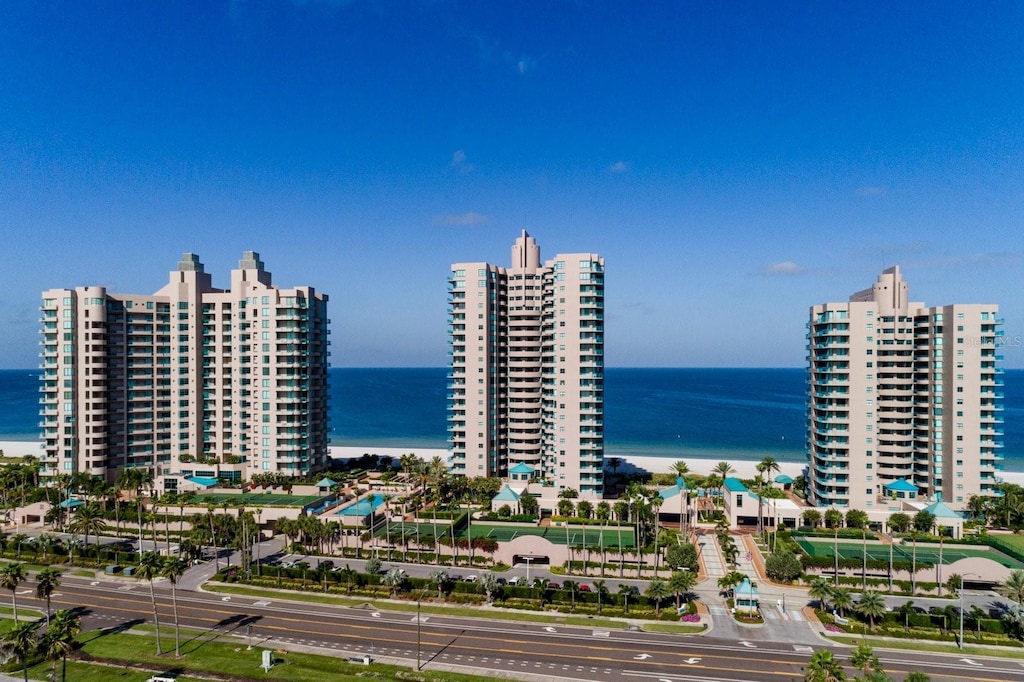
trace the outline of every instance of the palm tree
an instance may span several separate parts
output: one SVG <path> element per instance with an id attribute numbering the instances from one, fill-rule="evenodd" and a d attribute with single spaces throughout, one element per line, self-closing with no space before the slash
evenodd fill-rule
<path id="1" fill-rule="evenodd" d="M 152 608 L 156 632 L 157 654 L 162 655 L 162 645 L 160 635 L 160 625 L 154 588 L 153 584 L 155 579 L 161 575 L 163 566 L 160 557 L 156 552 L 150 551 L 146 551 L 141 554 L 136 575 L 140 578 L 149 582 Z"/>
<path id="2" fill-rule="evenodd" d="M 853 599 L 852 594 L 847 588 L 833 588 L 831 597 L 834 609 L 838 611 L 840 617 L 843 617 L 845 612 L 853 606 Z"/>
<path id="3" fill-rule="evenodd" d="M 675 596 L 677 611 L 680 607 L 681 599 L 691 591 L 696 586 L 696 575 L 690 571 L 674 571 L 670 577 L 667 584 L 670 591 Z"/>
<path id="4" fill-rule="evenodd" d="M 28 658 L 37 647 L 36 632 L 41 625 L 41 621 L 28 621 L 23 623 L 16 623 L 2 638 L 2 648 L 10 657 L 21 663 L 25 682 L 28 682 Z"/>
<path id="5" fill-rule="evenodd" d="M 169 556 L 164 558 L 161 569 L 160 574 L 167 579 L 171 586 L 172 602 L 175 632 L 175 655 L 180 657 L 179 622 L 176 600 L 176 585 L 188 567 L 187 561 L 179 556 Z"/>
<path id="6" fill-rule="evenodd" d="M 757 466 L 758 476 L 758 525 L 759 533 L 764 533 L 763 506 L 763 497 L 764 489 L 767 483 L 766 478 L 770 480 L 773 472 L 779 472 L 780 468 L 778 463 L 772 456 L 765 456 Z"/>
<path id="7" fill-rule="evenodd" d="M 670 596 L 671 592 L 666 582 L 662 580 L 656 579 L 649 582 L 644 594 L 650 601 L 654 602 L 656 610 L 656 616 L 660 616 L 660 610 L 662 601 Z"/>
<path id="8" fill-rule="evenodd" d="M 36 591 L 37 598 L 45 600 L 47 605 L 46 620 L 46 624 L 50 626 L 51 600 L 52 595 L 60 584 L 61 571 L 49 567 L 41 570 L 36 577 L 37 582 Z"/>
<path id="9" fill-rule="evenodd" d="M 442 569 L 436 569 L 430 573 L 430 580 L 436 585 L 438 592 L 438 599 L 442 599 L 442 593 L 444 586 L 449 582 L 449 576 L 446 570 Z"/>
<path id="10" fill-rule="evenodd" d="M 639 594 L 638 588 L 632 585 L 620 584 L 619 593 L 623 598 L 624 606 L 624 615 L 628 615 L 628 602 L 631 597 L 635 599 Z"/>
<path id="11" fill-rule="evenodd" d="M 734 588 L 741 583 L 746 577 L 742 572 L 736 571 L 732 571 L 719 578 L 717 585 L 720 591 L 729 594 L 731 594 Z"/>
<path id="12" fill-rule="evenodd" d="M 75 513 L 75 517 L 69 527 L 71 532 L 77 534 L 82 534 L 84 538 L 84 545 L 87 549 L 89 543 L 88 539 L 90 534 L 98 537 L 106 531 L 108 526 L 103 516 L 102 510 L 94 502 L 89 502 L 79 507 Z"/>
<path id="13" fill-rule="evenodd" d="M 51 679 L 55 679 L 56 659 L 62 660 L 62 670 L 61 679 L 66 681 L 66 661 L 68 653 L 72 650 L 75 638 L 81 631 L 80 617 L 71 610 L 59 610 L 55 614 L 43 638 L 44 652 L 47 658 L 53 662 L 54 666 L 51 672 Z"/>
<path id="14" fill-rule="evenodd" d="M 16 595 L 16 591 L 21 582 L 25 580 L 26 575 L 22 564 L 16 563 L 10 563 L 0 569 L 0 588 L 11 590 L 14 621 L 18 621 L 18 613 Z"/>
<path id="15" fill-rule="evenodd" d="M 804 682 L 841 682 L 847 679 L 841 664 L 834 656 L 831 650 L 825 649 L 814 652 L 805 672 Z"/>
<path id="16" fill-rule="evenodd" d="M 392 593 L 392 597 L 394 597 L 405 581 L 406 577 L 404 570 L 397 568 L 391 568 L 385 575 L 382 580 L 383 584 L 391 588 Z"/>
<path id="17" fill-rule="evenodd" d="M 479 583 L 485 594 L 487 603 L 491 603 L 493 601 L 493 597 L 498 588 L 497 577 L 493 572 L 488 571 L 481 574 Z"/>
<path id="18" fill-rule="evenodd" d="M 610 596 L 610 592 L 606 584 L 606 580 L 594 580 L 594 590 L 598 603 L 598 608 L 597 612 L 599 616 L 602 613 L 603 603 L 606 597 Z"/>
<path id="19" fill-rule="evenodd" d="M 1018 603 L 1024 604 L 1024 570 L 1013 570 L 1005 581 L 999 584 L 995 589 L 997 593 Z"/>
<path id="20" fill-rule="evenodd" d="M 834 587 L 822 576 L 818 576 L 811 582 L 809 592 L 810 597 L 817 600 L 819 605 L 819 609 L 823 611 L 827 611 L 827 601 L 832 598 Z"/>
<path id="21" fill-rule="evenodd" d="M 712 469 L 712 473 L 717 475 L 724 480 L 736 472 L 735 468 L 728 462 L 724 461 L 719 461 Z"/>
<path id="22" fill-rule="evenodd" d="M 868 590 L 862 593 L 856 607 L 857 612 L 869 619 L 869 627 L 873 630 L 874 624 L 874 620 L 883 616 L 887 610 L 883 596 L 878 591 L 872 590 Z"/>

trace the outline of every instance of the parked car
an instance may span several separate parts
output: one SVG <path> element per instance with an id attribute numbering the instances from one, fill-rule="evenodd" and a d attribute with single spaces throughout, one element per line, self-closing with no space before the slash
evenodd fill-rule
<path id="1" fill-rule="evenodd" d="M 496 584 L 500 586 L 505 585 L 507 584 L 507 580 L 503 578 L 497 578 L 496 580 Z"/>
<path id="2" fill-rule="evenodd" d="M 586 584 L 583 584 L 579 585 L 579 591 L 584 592 L 590 592 L 591 590 L 590 586 Z"/>
<path id="3" fill-rule="evenodd" d="M 556 590 L 561 589 L 561 586 L 556 582 L 549 582 L 547 585 L 547 589 Z"/>
<path id="4" fill-rule="evenodd" d="M 478 578 L 478 576 L 474 574 L 472 575 L 465 575 L 463 579 L 468 582 L 476 582 Z"/>
<path id="5" fill-rule="evenodd" d="M 514 576 L 508 580 L 508 584 L 513 585 L 518 585 L 522 582 L 524 582 L 524 579 L 520 576 Z"/>

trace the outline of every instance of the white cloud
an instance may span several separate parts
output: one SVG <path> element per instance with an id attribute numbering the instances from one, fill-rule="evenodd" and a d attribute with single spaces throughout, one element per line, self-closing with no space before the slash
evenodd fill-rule
<path id="1" fill-rule="evenodd" d="M 804 274 L 806 270 L 793 261 L 782 261 L 771 263 L 760 270 L 760 274 L 765 275 L 793 275 Z"/>
<path id="2" fill-rule="evenodd" d="M 435 217 L 433 221 L 435 225 L 465 226 L 486 224 L 490 222 L 489 216 L 470 211 L 462 214 L 449 214 L 442 216 Z"/>
<path id="3" fill-rule="evenodd" d="M 612 164 L 608 167 L 608 171 L 612 173 L 623 173 L 628 172 L 630 167 L 628 162 L 620 160 Z"/>
<path id="4" fill-rule="evenodd" d="M 464 150 L 460 149 L 453 153 L 449 166 L 462 172 L 469 172 L 475 170 L 475 166 L 469 162 L 466 154 Z"/>

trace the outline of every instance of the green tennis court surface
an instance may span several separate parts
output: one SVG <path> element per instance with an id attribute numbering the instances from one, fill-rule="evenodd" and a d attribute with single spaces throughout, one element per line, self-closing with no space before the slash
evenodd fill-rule
<path id="1" fill-rule="evenodd" d="M 994 549 L 978 548 L 969 548 L 949 544 L 942 549 L 942 564 L 949 564 L 964 558 L 987 558 L 1009 568 L 1024 568 L 1024 564 Z M 860 543 L 840 541 L 838 545 L 839 558 L 848 559 L 862 559 L 865 548 L 869 559 L 888 561 L 890 554 L 890 545 L 867 543 L 866 548 Z M 806 538 L 800 538 L 795 540 L 809 556 L 833 558 L 835 543 L 827 540 L 810 540 Z M 918 545 L 916 552 L 916 561 L 920 563 L 938 564 L 940 551 L 938 547 L 933 545 Z M 915 554 L 912 543 L 902 544 L 898 542 L 891 546 L 893 559 L 911 561 Z"/>

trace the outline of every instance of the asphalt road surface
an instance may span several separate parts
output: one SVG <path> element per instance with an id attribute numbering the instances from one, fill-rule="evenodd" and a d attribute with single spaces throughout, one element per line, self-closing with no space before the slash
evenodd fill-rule
<path id="1" fill-rule="evenodd" d="M 465 666 L 480 674 L 512 672 L 566 680 L 625 680 L 735 682 L 801 679 L 813 649 L 805 644 L 737 640 L 703 636 L 685 636 L 594 628 L 544 625 L 425 614 L 417 621 L 417 614 L 364 607 L 340 607 L 178 590 L 178 608 L 181 626 L 249 638 L 254 647 L 305 646 L 349 656 L 366 654 L 415 666 L 418 635 L 420 659 L 425 667 Z M 83 607 L 83 626 L 89 630 L 152 620 L 148 584 L 66 577 L 52 600 L 54 609 Z M 1004 682 L 1024 679 L 1024 661 L 909 652 L 877 652 L 886 671 L 896 676 L 912 669 L 928 673 L 934 681 Z M 166 583 L 156 583 L 156 592 L 167 643 L 172 635 L 170 588 Z M 34 586 L 26 584 L 19 595 L 22 603 L 33 601 Z M 850 649 L 834 646 L 837 657 L 847 660 Z M 182 639 L 196 644 L 194 633 Z"/>

